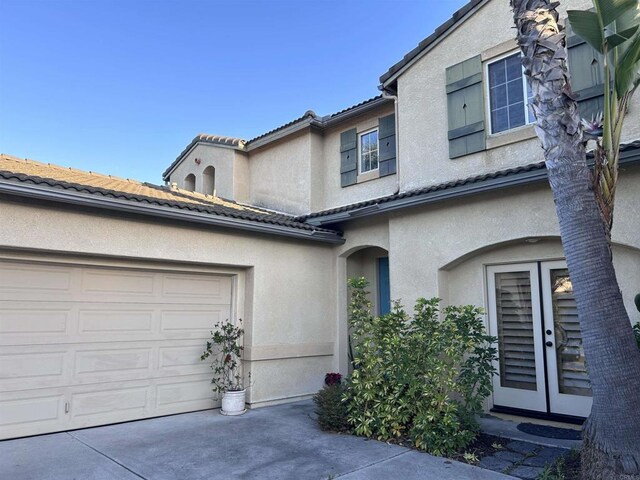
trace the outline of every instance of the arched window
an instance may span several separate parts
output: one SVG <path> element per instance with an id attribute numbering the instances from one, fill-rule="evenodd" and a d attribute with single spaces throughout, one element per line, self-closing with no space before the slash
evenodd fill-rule
<path id="1" fill-rule="evenodd" d="M 185 177 L 184 184 L 184 189 L 190 191 L 195 191 L 195 185 L 196 179 L 194 174 L 189 174 Z"/>
<path id="2" fill-rule="evenodd" d="M 214 195 L 215 187 L 215 169 L 213 166 L 209 166 L 204 169 L 203 174 L 203 189 L 202 193 L 209 195 Z"/>

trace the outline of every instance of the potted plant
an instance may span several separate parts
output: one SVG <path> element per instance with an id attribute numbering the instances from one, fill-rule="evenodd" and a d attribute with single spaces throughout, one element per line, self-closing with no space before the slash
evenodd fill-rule
<path id="1" fill-rule="evenodd" d="M 211 368 L 214 374 L 211 382 L 213 386 L 212 390 L 218 395 L 222 394 L 222 407 L 220 413 L 224 415 L 240 415 L 246 412 L 245 403 L 246 390 L 244 385 L 241 368 L 243 346 L 242 341 L 244 331 L 240 319 L 237 326 L 228 321 L 216 323 L 211 333 L 211 340 L 207 341 L 206 348 L 201 357 L 201 361 L 211 358 Z"/>

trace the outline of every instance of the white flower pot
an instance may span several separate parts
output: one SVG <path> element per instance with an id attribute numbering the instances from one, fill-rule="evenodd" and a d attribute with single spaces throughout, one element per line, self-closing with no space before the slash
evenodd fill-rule
<path id="1" fill-rule="evenodd" d="M 222 407 L 220 413 L 224 415 L 232 416 L 237 415 L 241 415 L 246 412 L 245 403 L 245 399 L 246 389 L 239 391 L 228 391 L 223 394 L 222 401 Z"/>

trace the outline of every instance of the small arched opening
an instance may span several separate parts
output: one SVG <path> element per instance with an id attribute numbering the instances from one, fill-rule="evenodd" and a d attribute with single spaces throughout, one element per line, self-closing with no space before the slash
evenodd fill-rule
<path id="1" fill-rule="evenodd" d="M 203 189 L 202 193 L 209 195 L 215 195 L 215 169 L 213 166 L 209 166 L 204 169 L 203 174 Z"/>
<path id="2" fill-rule="evenodd" d="M 194 174 L 189 174 L 185 177 L 184 182 L 184 189 L 191 192 L 195 191 L 195 185 L 196 179 Z"/>

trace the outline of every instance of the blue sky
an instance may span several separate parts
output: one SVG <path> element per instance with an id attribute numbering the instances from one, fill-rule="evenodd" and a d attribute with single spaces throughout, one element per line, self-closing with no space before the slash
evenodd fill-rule
<path id="1" fill-rule="evenodd" d="M 174 0 L 0 0 L 0 16 L 3 26 L 0 47 L 0 152 L 52 163 L 158 183 L 164 170 L 198 132 L 251 138 L 302 115 L 309 108 L 322 115 L 337 111 L 378 94 L 378 77 L 467 1 L 414 0 L 236 1 Z"/>

